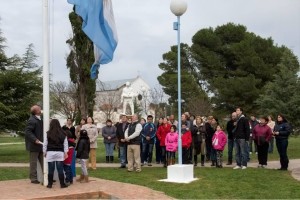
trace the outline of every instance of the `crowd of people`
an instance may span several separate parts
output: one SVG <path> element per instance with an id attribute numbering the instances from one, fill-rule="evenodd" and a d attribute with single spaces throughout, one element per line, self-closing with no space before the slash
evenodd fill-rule
<path id="1" fill-rule="evenodd" d="M 118 156 L 120 163 L 120 168 L 127 168 L 128 172 L 141 172 L 144 165 L 152 166 L 153 161 L 165 167 L 176 164 L 176 153 L 180 143 L 182 150 L 182 163 L 197 166 L 199 156 L 201 165 L 205 167 L 205 163 L 210 162 L 210 166 L 223 168 L 223 154 L 224 148 L 228 143 L 228 160 L 226 165 L 233 165 L 233 152 L 235 152 L 235 158 L 236 166 L 232 169 L 246 169 L 252 153 L 257 154 L 259 168 L 266 168 L 268 159 L 268 153 L 273 153 L 274 139 L 280 158 L 281 170 L 287 170 L 289 161 L 287 154 L 288 138 L 291 132 L 291 126 L 282 114 L 278 114 L 277 120 L 273 121 L 271 116 L 261 116 L 258 121 L 255 116 L 251 115 L 249 120 L 243 113 L 242 108 L 238 108 L 231 114 L 231 118 L 226 125 L 226 129 L 214 116 L 193 116 L 186 112 L 182 116 L 179 124 L 174 115 L 167 117 L 161 117 L 155 124 L 153 116 L 149 115 L 146 119 L 139 119 L 135 114 L 129 118 L 125 115 L 120 115 L 120 121 L 114 124 L 109 118 L 101 130 L 105 151 L 105 163 L 114 163 L 114 150 L 118 149 Z M 75 128 L 71 119 L 67 119 L 67 124 L 61 127 L 57 119 L 51 119 L 47 137 L 43 138 L 43 128 L 41 120 L 41 108 L 35 105 L 31 109 L 32 114 L 28 122 L 25 132 L 27 149 L 30 153 L 30 177 L 31 183 L 38 183 L 36 167 L 38 160 L 41 164 L 44 156 L 48 163 L 48 188 L 52 188 L 55 165 L 57 170 L 61 188 L 65 188 L 73 183 L 73 179 L 76 175 L 75 162 L 77 158 L 81 165 L 81 173 L 77 181 L 84 183 L 88 181 L 88 168 L 96 169 L 97 140 L 99 132 L 92 117 L 82 119 L 79 125 Z M 152 160 L 155 148 L 155 161 Z M 181 134 L 180 139 L 178 132 L 180 128 Z"/>

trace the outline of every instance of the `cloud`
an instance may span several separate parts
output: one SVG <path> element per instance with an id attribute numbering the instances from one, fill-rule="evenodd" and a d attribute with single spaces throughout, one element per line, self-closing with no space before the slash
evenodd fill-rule
<path id="1" fill-rule="evenodd" d="M 113 0 L 114 11 L 117 27 L 119 42 L 114 59 L 111 63 L 101 66 L 99 77 L 102 80 L 112 80 L 135 77 L 139 74 L 152 86 L 157 85 L 157 77 L 162 73 L 158 66 L 162 59 L 162 54 L 170 50 L 170 46 L 177 44 L 176 33 L 172 28 L 172 24 L 176 19 L 169 9 L 170 0 Z M 187 0 L 188 4 L 188 10 L 181 18 L 181 41 L 185 43 L 191 44 L 191 38 L 200 29 L 219 26 L 229 22 L 239 23 L 246 26 L 249 31 L 261 36 L 265 38 L 272 37 L 275 43 L 279 45 L 284 45 L 292 49 L 299 59 L 300 53 L 300 27 L 299 23 L 300 15 L 300 1 L 292 0 L 277 0 L 275 4 L 273 0 L 229 0 L 225 1 L 221 0 Z M 7 55 L 19 54 L 23 54 L 27 45 L 33 42 L 36 48 L 36 52 L 40 57 L 39 64 L 42 65 L 42 0 L 28 0 L 24 1 L 16 0 L 1 0 L 1 4 L 0 11 L 2 19 L 0 25 L 4 35 L 7 39 Z M 53 25 L 50 34 L 52 36 L 51 43 L 54 47 L 51 47 L 52 52 L 51 59 L 52 66 L 50 70 L 53 74 L 53 81 L 69 81 L 69 74 L 66 64 L 65 58 L 70 50 L 65 42 L 69 37 L 71 33 L 71 27 L 68 18 L 68 14 L 72 9 L 72 5 L 68 4 L 66 0 L 49 0 L 50 4 L 50 18 L 54 24 Z"/>

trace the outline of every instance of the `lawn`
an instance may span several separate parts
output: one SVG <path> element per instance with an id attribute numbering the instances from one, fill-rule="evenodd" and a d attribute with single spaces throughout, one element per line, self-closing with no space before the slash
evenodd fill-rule
<path id="1" fill-rule="evenodd" d="M 248 168 L 247 170 L 234 170 L 227 168 L 220 169 L 212 168 L 196 168 L 194 174 L 200 179 L 189 184 L 180 184 L 160 182 L 158 180 L 167 178 L 167 173 L 165 168 L 143 168 L 142 173 L 130 173 L 125 170 L 127 169 L 109 168 L 100 168 L 95 171 L 90 171 L 90 176 L 115 181 L 140 185 L 159 191 L 165 192 L 169 196 L 179 199 L 295 199 L 300 197 L 300 183 L 291 177 L 289 172 L 273 170 Z M 28 168 L 1 168 L 0 173 L 1 180 L 23 179 L 28 177 Z"/>
<path id="2" fill-rule="evenodd" d="M 21 137 L 13 138 L 15 137 L 0 137 L 0 162 L 2 163 L 11 162 L 24 163 L 28 162 L 28 158 L 29 154 L 28 153 L 25 149 L 25 144 L 5 145 L 1 145 L 1 143 L 20 142 L 24 141 L 25 140 Z M 289 158 L 292 159 L 300 158 L 300 137 L 290 137 L 289 141 L 288 152 Z M 102 138 L 99 138 L 98 140 L 97 159 L 97 163 L 101 163 L 105 162 L 105 150 Z M 278 153 L 276 147 L 274 147 L 274 152 L 273 154 L 269 154 L 269 160 L 279 160 L 278 157 Z M 252 154 L 251 157 L 251 162 L 256 162 L 258 157 L 254 154 Z M 114 152 L 115 157 L 115 161 L 113 162 L 117 163 L 119 159 L 116 159 L 118 155 L 118 153 L 116 149 Z M 224 152 L 224 161 L 228 160 L 227 159 L 227 145 Z M 153 153 L 154 157 L 153 159 L 155 160 L 155 152 Z"/>

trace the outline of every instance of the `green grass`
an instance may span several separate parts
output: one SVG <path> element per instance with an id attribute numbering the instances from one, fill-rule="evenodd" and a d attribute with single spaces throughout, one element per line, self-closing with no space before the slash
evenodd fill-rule
<path id="1" fill-rule="evenodd" d="M 0 180 L 3 181 L 10 180 L 27 179 L 29 176 L 29 168 L 17 168 L 11 167 L 9 168 L 0 168 Z"/>
<path id="2" fill-rule="evenodd" d="M 15 162 L 20 163 L 27 163 L 29 154 L 28 153 L 25 149 L 25 144 L 16 144 L 14 145 L 0 145 L 0 163 L 11 163 Z M 290 159 L 295 159 L 300 158 L 300 137 L 290 137 L 289 142 L 288 151 L 288 155 Z M 97 157 L 97 163 L 104 163 L 105 161 L 105 150 L 104 146 L 103 141 L 100 137 L 98 140 L 98 147 L 96 155 Z M 24 142 L 24 138 L 20 137 L 16 138 L 12 137 L 0 137 L 0 144 L 3 143 L 20 142 Z M 274 160 L 279 160 L 278 151 L 277 153 L 276 145 L 274 148 L 274 152 L 273 154 L 269 154 L 269 161 Z M 257 162 L 257 157 L 254 153 L 251 156 L 251 162 Z M 227 159 L 227 145 L 224 151 L 224 157 L 223 159 L 226 163 Z M 116 158 L 113 162 L 118 163 L 118 161 L 117 157 L 118 153 L 116 149 L 114 152 L 115 159 Z M 155 151 L 153 154 L 153 160 L 155 160 Z"/>
<path id="3" fill-rule="evenodd" d="M 0 144 L 3 143 L 12 143 L 25 142 L 24 138 L 22 137 L 18 137 L 4 136 L 0 136 Z"/>
<path id="4" fill-rule="evenodd" d="M 179 184 L 160 182 L 158 180 L 167 178 L 166 169 L 162 168 L 143 168 L 142 173 L 130 173 L 125 170 L 101 168 L 100 170 L 90 172 L 90 176 L 111 180 L 145 186 L 156 190 L 165 192 L 168 195 L 180 199 L 215 199 L 219 198 L 226 199 L 236 198 L 259 199 L 263 198 L 267 199 L 294 198 L 300 198 L 300 182 L 297 181 L 290 176 L 289 172 L 285 172 L 273 170 L 260 169 L 234 170 L 230 168 L 217 169 L 215 168 L 196 168 L 194 173 L 198 180 L 189 184 Z"/>
<path id="5" fill-rule="evenodd" d="M 300 182 L 292 178 L 289 172 L 263 169 L 254 169 L 249 168 L 246 170 L 233 170 L 229 168 L 218 169 L 214 168 L 196 168 L 194 174 L 200 179 L 189 184 L 180 184 L 160 182 L 158 180 L 167 178 L 167 170 L 164 168 L 143 168 L 141 173 L 127 172 L 126 169 L 110 168 L 102 168 L 95 171 L 90 171 L 90 176 L 115 181 L 140 185 L 159 191 L 165 192 L 169 196 L 179 199 L 295 199 L 300 197 Z M 23 179 L 28 177 L 28 168 L 1 168 L 0 173 L 1 180 Z"/>

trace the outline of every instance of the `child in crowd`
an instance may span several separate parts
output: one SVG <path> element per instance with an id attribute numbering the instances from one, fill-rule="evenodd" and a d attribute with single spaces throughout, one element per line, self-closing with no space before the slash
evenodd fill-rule
<path id="1" fill-rule="evenodd" d="M 225 134 L 221 126 L 222 125 L 217 125 L 216 131 L 214 135 L 213 134 L 212 143 L 213 147 L 216 151 L 217 160 L 216 161 L 216 166 L 217 168 L 221 168 L 223 167 L 222 164 L 223 151 L 227 142 L 227 139 Z"/>
<path id="2" fill-rule="evenodd" d="M 170 131 L 167 135 L 165 139 L 166 151 L 167 165 L 171 165 L 175 164 L 175 154 L 177 150 L 178 144 L 178 133 L 176 131 L 176 126 L 174 125 L 172 125 Z"/>
<path id="3" fill-rule="evenodd" d="M 192 135 L 190 130 L 188 129 L 187 124 L 188 123 L 184 122 L 183 121 L 181 129 L 182 137 L 181 135 L 182 143 L 182 160 L 183 164 L 191 164 L 189 160 L 190 160 L 189 157 L 190 154 L 189 153 L 192 141 Z"/>
<path id="4" fill-rule="evenodd" d="M 89 159 L 90 147 L 90 142 L 87 131 L 84 129 L 80 131 L 80 135 L 79 140 L 76 147 L 77 155 L 76 153 L 76 158 L 80 159 L 81 167 L 81 171 L 82 171 L 79 179 L 76 180 L 82 183 L 84 183 L 89 181 L 88 178 L 88 173 L 86 163 L 87 159 Z"/>
<path id="5" fill-rule="evenodd" d="M 69 130 L 65 130 L 66 136 L 67 136 L 68 144 L 68 157 L 64 160 L 64 164 L 65 180 L 65 184 L 69 186 L 71 184 L 73 184 L 73 175 L 71 166 L 74 153 L 75 141 L 72 134 Z"/>

